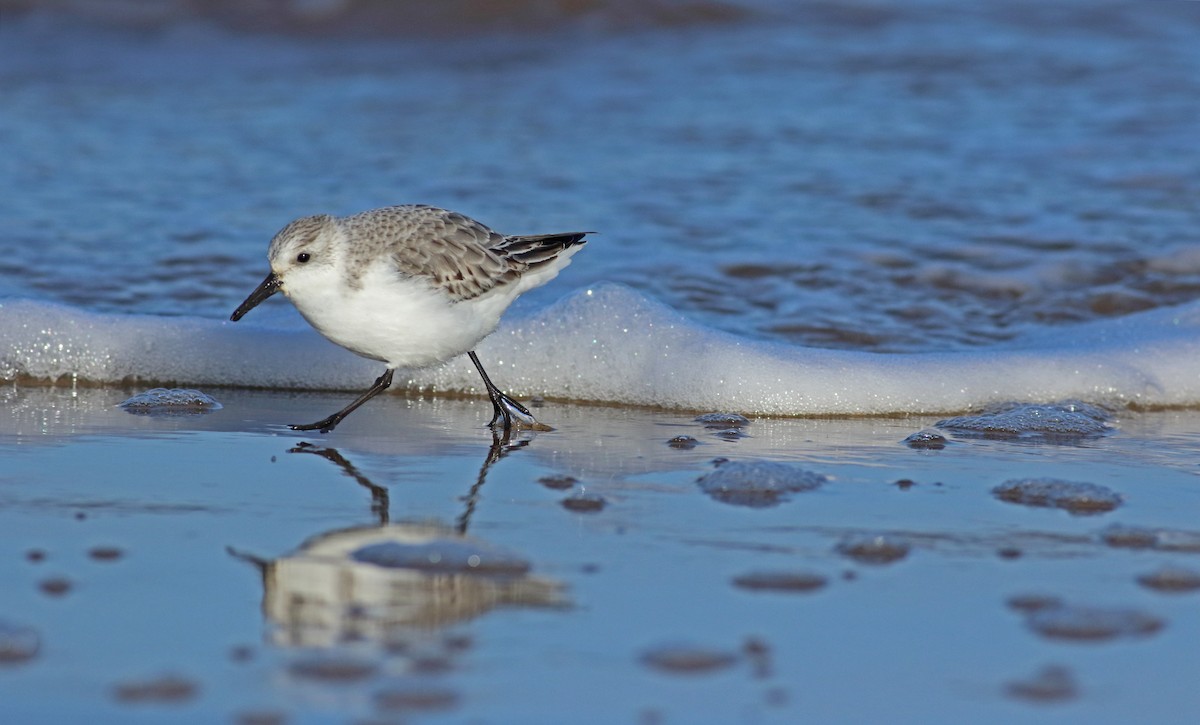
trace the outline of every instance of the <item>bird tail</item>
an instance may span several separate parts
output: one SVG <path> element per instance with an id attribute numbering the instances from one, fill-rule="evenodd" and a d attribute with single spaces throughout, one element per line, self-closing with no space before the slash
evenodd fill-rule
<path id="1" fill-rule="evenodd" d="M 591 232 L 572 232 L 526 236 L 509 236 L 490 250 L 501 256 L 526 265 L 527 269 L 534 270 L 552 263 L 565 252 L 567 257 L 579 250 L 573 249 L 586 243 L 585 236 Z"/>

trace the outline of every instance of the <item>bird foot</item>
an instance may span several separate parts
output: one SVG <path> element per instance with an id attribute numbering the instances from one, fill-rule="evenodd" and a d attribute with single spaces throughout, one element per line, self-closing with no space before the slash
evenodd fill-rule
<path id="1" fill-rule="evenodd" d="M 552 431 L 553 428 L 537 421 L 527 408 L 505 394 L 500 394 L 497 399 L 493 399 L 494 415 L 488 426 L 494 430 L 500 428 L 507 434 L 511 430 Z"/>
<path id="2" fill-rule="evenodd" d="M 288 426 L 291 430 L 302 431 L 319 430 L 320 433 L 328 433 L 334 429 L 340 422 L 341 418 L 335 415 L 314 423 L 308 424 L 289 424 Z"/>

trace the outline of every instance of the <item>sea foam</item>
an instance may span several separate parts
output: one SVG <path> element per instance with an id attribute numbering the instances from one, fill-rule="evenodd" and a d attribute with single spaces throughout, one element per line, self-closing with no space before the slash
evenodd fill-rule
<path id="1" fill-rule="evenodd" d="M 1001 401 L 1047 402 L 1072 399 L 1107 405 L 1182 406 L 1200 404 L 1200 303 L 1042 332 L 998 346 L 950 352 L 899 354 L 809 348 L 747 338 L 708 328 L 624 285 L 606 284 L 577 292 L 533 314 L 509 319 L 477 349 L 494 380 L 513 395 L 768 415 L 953 413 Z M 384 369 L 380 363 L 361 359 L 329 343 L 312 330 L 260 326 L 252 318 L 237 324 L 212 319 L 99 314 L 37 300 L 0 301 L 0 379 L 55 381 L 342 390 L 363 390 Z M 439 368 L 410 372 L 397 378 L 397 389 L 480 393 L 483 389 L 471 364 L 461 358 Z"/>

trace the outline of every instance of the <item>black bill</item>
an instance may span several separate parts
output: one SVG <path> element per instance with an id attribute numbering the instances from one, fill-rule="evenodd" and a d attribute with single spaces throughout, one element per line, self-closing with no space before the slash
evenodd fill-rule
<path id="1" fill-rule="evenodd" d="M 270 273 L 233 313 L 230 319 L 235 322 L 239 320 L 252 309 L 280 290 L 280 280 L 274 273 Z"/>

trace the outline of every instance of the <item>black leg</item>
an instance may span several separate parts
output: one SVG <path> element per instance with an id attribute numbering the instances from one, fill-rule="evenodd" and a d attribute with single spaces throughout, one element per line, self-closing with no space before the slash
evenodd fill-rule
<path id="1" fill-rule="evenodd" d="M 304 425 L 288 425 L 293 430 L 318 430 L 322 433 L 327 433 L 331 431 L 348 415 L 376 395 L 385 390 L 391 385 L 394 371 L 389 368 L 375 382 L 369 389 L 342 410 L 318 422 Z"/>
<path id="2" fill-rule="evenodd" d="M 485 371 L 474 351 L 470 351 L 469 356 L 479 372 L 484 382 L 494 408 L 494 415 L 488 426 L 495 427 L 497 420 L 502 420 L 504 433 L 508 434 L 511 430 L 513 425 L 512 414 L 507 406 L 510 406 L 533 420 L 532 414 L 521 404 L 499 390 L 492 382 Z"/>

